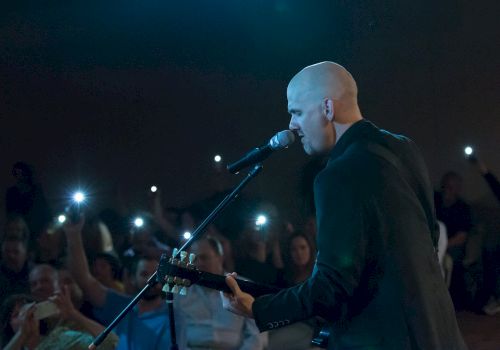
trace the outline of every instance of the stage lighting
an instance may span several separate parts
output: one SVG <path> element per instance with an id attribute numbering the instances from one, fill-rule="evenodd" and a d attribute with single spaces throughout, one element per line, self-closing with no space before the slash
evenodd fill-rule
<path id="1" fill-rule="evenodd" d="M 57 221 L 58 219 L 58 222 L 62 224 L 66 221 L 66 216 L 62 214 L 60 216 L 59 214 Z"/>
<path id="2" fill-rule="evenodd" d="M 219 155 L 215 155 L 214 160 L 217 164 L 218 163 L 222 161 L 222 157 Z"/>
<path id="3" fill-rule="evenodd" d="M 152 185 L 150 189 L 152 193 L 158 192 L 156 191 L 158 190 L 157 186 Z"/>
<path id="4" fill-rule="evenodd" d="M 464 148 L 464 153 L 468 156 L 472 155 L 474 150 L 473 149 L 471 146 L 468 146 Z"/>
<path id="5" fill-rule="evenodd" d="M 187 231 L 186 232 L 185 231 L 183 235 L 184 239 L 185 239 L 187 240 L 191 238 L 191 232 Z"/>

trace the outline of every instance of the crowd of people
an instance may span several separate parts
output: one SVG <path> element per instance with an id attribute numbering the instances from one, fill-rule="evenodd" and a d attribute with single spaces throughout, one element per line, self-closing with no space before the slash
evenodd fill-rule
<path id="1" fill-rule="evenodd" d="M 40 185 L 35 182 L 32 167 L 20 161 L 12 167 L 16 182 L 6 193 L 6 219 L 1 237 L 0 290 L 2 328 L 0 338 L 2 349 L 86 349 L 93 339 L 103 330 L 146 284 L 147 280 L 156 271 L 160 256 L 183 244 L 182 232 L 194 230 L 221 194 L 183 209 L 166 207 L 160 190 L 152 196 L 151 207 L 142 215 L 143 225 L 130 225 L 131 217 L 108 208 L 97 215 L 83 211 L 77 220 L 55 221 Z M 241 198 L 232 214 L 210 225 L 203 236 L 189 248 L 196 256 L 195 264 L 199 270 L 221 275 L 233 271 L 253 281 L 285 288 L 302 283 L 311 275 L 316 256 L 314 210 L 309 206 L 302 225 L 293 225 L 280 217 L 277 209 L 268 203 Z M 321 327 L 321 319 L 312 319 L 283 328 L 260 333 L 254 321 L 225 311 L 218 291 L 193 284 L 185 296 L 174 296 L 176 339 L 180 349 L 311 349 L 309 342 Z M 481 251 L 481 276 L 472 275 L 477 291 L 471 292 L 466 246 L 474 232 L 475 223 L 470 205 L 461 196 L 461 177 L 452 171 L 444 176 L 440 188 L 435 194 L 436 214 L 445 229 L 447 266 L 443 260 L 443 274 L 449 273 L 449 289 L 456 309 L 471 308 L 490 314 L 500 312 L 500 263 L 498 247 Z M 136 306 L 118 325 L 99 348 L 104 349 L 169 349 L 171 344 L 170 323 L 162 286 L 158 284 L 148 290 Z M 481 161 L 472 159 L 500 202 L 500 191 L 498 182 Z M 313 173 L 321 167 L 311 163 L 304 172 L 304 203 L 308 203 L 308 192 L 312 192 Z M 248 219 L 248 213 L 263 212 L 268 214 L 266 225 Z"/>

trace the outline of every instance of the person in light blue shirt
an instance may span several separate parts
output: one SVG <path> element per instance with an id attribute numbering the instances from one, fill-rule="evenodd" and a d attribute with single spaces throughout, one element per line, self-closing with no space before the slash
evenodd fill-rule
<path id="1" fill-rule="evenodd" d="M 117 326 L 115 332 L 119 337 L 118 350 L 169 350 L 171 343 L 170 330 L 167 306 L 161 297 L 161 285 L 157 284 L 146 292 L 136 306 L 130 312 Z M 119 293 L 104 286 L 90 273 L 82 242 L 81 231 L 84 222 L 82 218 L 78 224 L 67 223 L 64 228 L 68 244 L 68 266 L 75 279 L 82 289 L 86 298 L 94 308 L 94 314 L 99 321 L 106 325 L 110 323 L 128 303 L 132 300 L 131 296 Z M 157 269 L 158 260 L 151 258 L 139 258 L 131 269 L 131 279 L 138 293 L 145 285 L 148 279 Z M 179 349 L 185 349 L 183 342 L 184 338 L 182 332 L 177 332 L 177 337 Z"/>
<path id="2" fill-rule="evenodd" d="M 182 320 L 185 333 L 187 350 L 199 350 L 203 349 L 218 350 L 263 350 L 267 343 L 267 333 L 260 334 L 254 321 L 231 313 L 224 309 L 219 291 L 210 289 L 198 285 L 194 285 L 189 288 L 186 296 L 178 295 L 174 300 L 176 315 L 180 315 L 177 319 Z M 193 244 L 191 251 L 196 254 L 196 266 L 203 271 L 221 275 L 224 273 L 223 266 L 223 254 L 222 245 L 214 237 L 206 236 Z"/>

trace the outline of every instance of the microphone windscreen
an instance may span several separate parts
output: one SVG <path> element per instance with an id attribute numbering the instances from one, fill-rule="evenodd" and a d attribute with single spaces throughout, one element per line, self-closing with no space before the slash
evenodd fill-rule
<path id="1" fill-rule="evenodd" d="M 279 132 L 273 137 L 271 141 L 271 145 L 274 149 L 281 148 L 285 148 L 292 144 L 295 140 L 295 136 L 293 132 L 289 130 L 284 130 Z"/>

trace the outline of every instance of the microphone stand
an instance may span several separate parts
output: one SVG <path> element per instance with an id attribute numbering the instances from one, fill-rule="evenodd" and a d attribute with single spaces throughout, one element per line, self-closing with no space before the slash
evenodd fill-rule
<path id="1" fill-rule="evenodd" d="M 180 253 L 182 251 L 188 248 L 193 242 L 206 228 L 209 224 L 213 222 L 218 215 L 228 206 L 230 202 L 237 198 L 239 194 L 242 190 L 254 177 L 258 175 L 263 168 L 261 164 L 257 164 L 253 168 L 234 190 L 224 198 L 217 206 L 204 220 L 196 229 L 188 240 L 178 250 L 173 252 L 173 258 L 177 257 Z M 157 283 L 163 281 L 157 281 L 158 271 L 152 274 L 143 288 L 107 327 L 106 329 L 99 334 L 89 346 L 89 350 L 95 350 L 104 340 L 107 336 L 130 311 L 139 301 L 145 293 Z M 171 342 L 171 350 L 178 350 L 178 346 L 176 341 L 174 313 L 173 306 L 173 293 L 167 291 L 167 302 L 169 311 Z"/>

